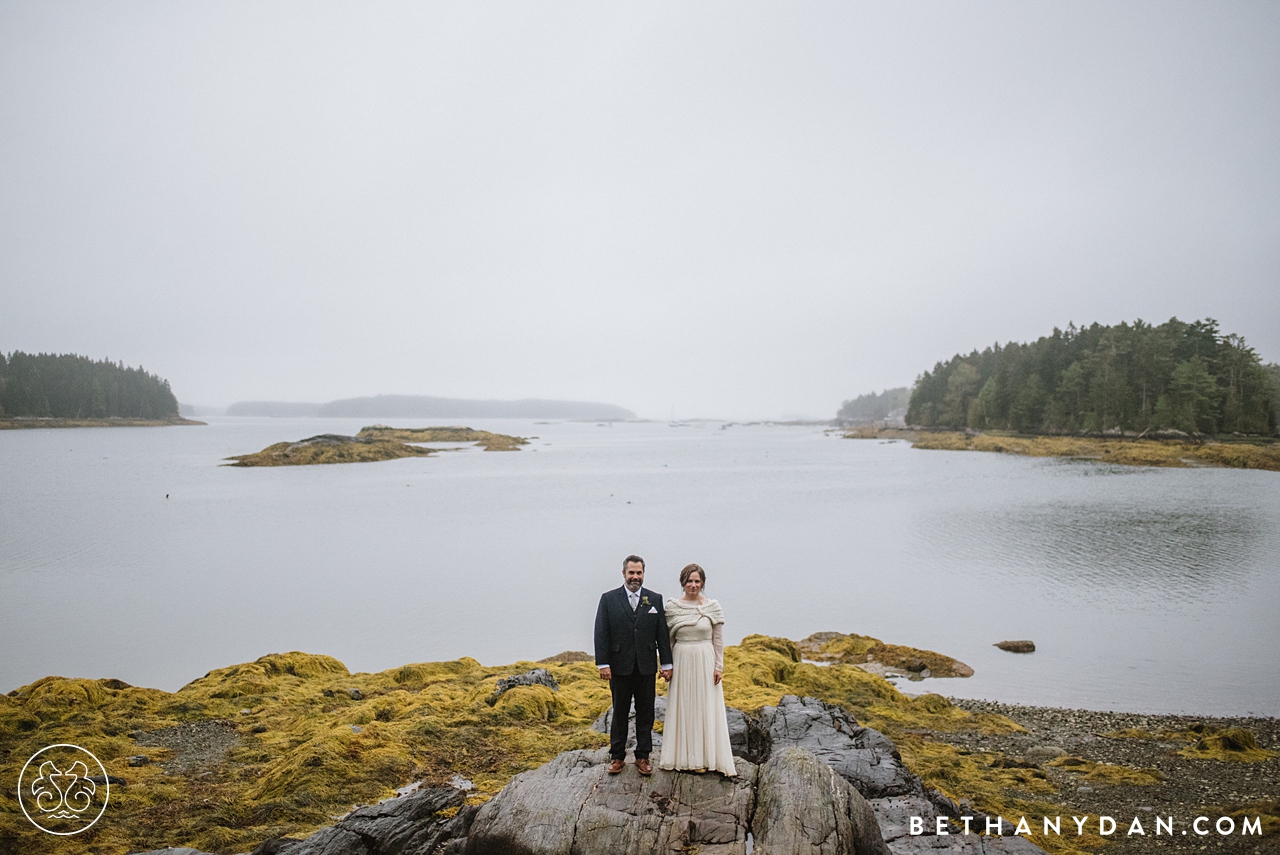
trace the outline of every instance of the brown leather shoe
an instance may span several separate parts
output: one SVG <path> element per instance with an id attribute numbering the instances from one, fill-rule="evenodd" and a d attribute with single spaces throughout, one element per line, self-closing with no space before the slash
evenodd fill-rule
<path id="1" fill-rule="evenodd" d="M 610 774 L 617 774 L 623 771 L 624 765 L 624 759 L 612 759 L 607 768 L 607 772 Z"/>
<path id="2" fill-rule="evenodd" d="M 652 775 L 653 769 L 650 760 L 647 758 L 636 758 L 636 767 L 640 774 L 647 776 Z"/>

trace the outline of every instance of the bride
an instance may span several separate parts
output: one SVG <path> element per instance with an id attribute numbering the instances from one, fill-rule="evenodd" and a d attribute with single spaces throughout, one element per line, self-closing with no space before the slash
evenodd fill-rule
<path id="1" fill-rule="evenodd" d="M 719 603 L 701 595 L 706 579 L 704 570 L 697 564 L 689 564 L 679 573 L 684 596 L 665 602 L 665 612 L 673 650 L 673 672 L 668 691 L 659 768 L 703 772 L 713 769 L 729 777 L 736 774 L 729 736 L 722 684 L 723 662 L 723 615 Z"/>

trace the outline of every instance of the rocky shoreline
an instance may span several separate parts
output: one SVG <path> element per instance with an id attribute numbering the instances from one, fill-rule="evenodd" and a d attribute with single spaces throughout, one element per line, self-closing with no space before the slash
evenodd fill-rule
<path id="1" fill-rule="evenodd" d="M 1010 812 L 996 819 L 929 786 L 905 767 L 895 745 L 878 731 L 860 726 L 847 711 L 816 699 L 790 696 L 755 713 L 729 711 L 737 776 L 658 771 L 651 779 L 639 775 L 630 763 L 621 776 L 606 775 L 607 749 L 569 751 L 516 778 L 484 804 L 467 804 L 469 785 L 411 790 L 401 797 L 355 810 L 336 824 L 304 839 L 267 840 L 247 855 L 610 855 L 615 852 L 726 855 L 753 853 L 829 853 L 833 855 L 921 855 L 940 848 L 969 855 L 1035 855 L 1045 851 L 1015 831 L 1022 816 Z M 1280 719 L 1133 714 L 1008 705 L 995 702 L 952 699 L 956 708 L 1009 718 L 1026 730 L 1008 733 L 917 731 L 958 748 L 964 756 L 990 755 L 992 767 L 1035 769 L 1057 788 L 1057 797 L 1040 796 L 1061 813 L 1026 816 L 1032 829 L 1040 830 L 1044 815 L 1065 823 L 1065 836 L 1082 838 L 1062 849 L 1105 850 L 1119 855 L 1152 851 L 1156 817 L 1172 820 L 1174 834 L 1158 840 L 1163 852 L 1265 853 L 1277 851 L 1275 817 L 1264 812 L 1275 807 L 1277 759 L 1255 764 L 1199 764 L 1174 752 L 1180 741 L 1167 734 L 1209 733 L 1247 727 L 1261 746 L 1280 744 Z M 1213 834 L 1212 821 L 1250 813 L 1267 817 L 1268 837 Z M 1138 784 L 1081 777 L 1082 768 L 1151 770 L 1154 780 Z M 537 669 L 499 686 L 555 684 L 546 669 Z M 1209 816 L 1206 836 L 1186 832 L 1196 816 Z M 1099 836 L 1096 826 L 1101 815 L 1115 819 L 1116 831 Z M 608 731 L 610 710 L 592 725 L 596 732 Z M 1145 831 L 1139 837 L 1127 832 L 1135 818 Z M 1076 816 L 1085 824 L 1085 836 L 1072 831 Z M 979 834 L 996 821 L 999 833 Z M 654 732 L 655 751 L 661 747 L 661 730 Z M 628 748 L 635 745 L 633 717 Z M 181 855 L 209 855 L 189 848 Z M 967 821 L 976 833 L 961 833 Z M 659 723 L 666 703 L 658 703 Z"/>
<path id="2" fill-rule="evenodd" d="M 1038 846 L 1052 853 L 1153 851 L 1171 845 L 1182 851 L 1277 853 L 1280 730 L 1275 719 L 1199 718 L 1060 710 L 903 694 L 867 668 L 885 667 L 872 657 L 943 670 L 962 666 L 939 655 L 851 634 L 820 633 L 802 641 L 754 635 L 725 650 L 725 685 L 734 753 L 742 760 L 743 777 L 725 789 L 716 774 L 664 773 L 643 781 L 629 765 L 621 778 L 603 777 L 609 694 L 586 653 L 567 654 L 490 668 L 471 659 L 411 664 L 375 673 L 352 673 L 333 658 L 293 651 L 217 670 L 172 693 L 130 686 L 122 681 L 48 677 L 0 697 L 0 776 L 13 775 L 42 746 L 69 741 L 94 752 L 112 778 L 110 820 L 68 841 L 37 833 L 15 805 L 0 797 L 0 850 L 43 855 L 123 855 L 181 843 L 199 852 L 307 855 L 324 840 L 324 855 L 433 855 L 444 844 L 454 852 L 510 851 L 528 824 L 510 819 L 528 809 L 545 818 L 550 851 L 591 855 L 594 851 L 743 852 L 854 852 L 858 855 L 915 855 L 938 848 L 988 855 L 1017 848 L 1034 855 Z M 1132 817 L 1174 817 L 1180 832 L 1195 816 L 1232 817 L 1246 814 L 1260 820 L 1264 836 L 1131 838 L 1123 833 Z M 1039 818 L 1110 815 L 1125 824 L 1117 835 L 1040 835 Z M 939 816 L 983 824 L 986 817 L 1004 817 L 1001 839 L 935 833 Z M 1032 838 L 1009 837 L 1021 815 L 1033 822 Z M 875 840 L 869 835 L 860 798 L 875 817 Z M 596 819 L 582 824 L 586 804 L 597 804 Z"/>
<path id="3" fill-rule="evenodd" d="M 1151 438 L 1132 436 L 1020 435 L 1003 432 L 956 431 L 863 427 L 840 431 L 845 439 L 872 439 L 909 441 L 915 449 L 993 452 L 1038 457 L 1057 457 L 1118 465 L 1184 468 L 1209 467 L 1258 469 L 1280 471 L 1280 443 L 1269 437 L 1181 437 Z"/>
<path id="4" fill-rule="evenodd" d="M 47 417 L 0 417 L 0 430 L 14 429 L 113 427 L 196 426 L 206 426 L 206 422 L 176 416 L 172 418 L 160 419 L 151 419 L 116 417 L 106 418 L 79 418 L 75 419 Z"/>
<path id="5" fill-rule="evenodd" d="M 1109 840 L 1105 851 L 1119 855 L 1153 851 L 1152 818 L 1173 816 L 1179 823 L 1174 835 L 1159 841 L 1160 852 L 1278 852 L 1280 843 L 1280 755 L 1258 762 L 1196 759 L 1183 754 L 1195 745 L 1187 735 L 1245 729 L 1254 735 L 1259 748 L 1280 750 L 1280 719 L 1269 717 L 1214 717 L 1125 713 L 1014 705 L 990 701 L 950 699 L 961 710 L 1005 716 L 1026 730 L 1007 734 L 929 731 L 929 736 L 967 752 L 1025 762 L 1036 760 L 1057 792 L 1039 798 L 1061 807 L 1063 815 L 1112 816 L 1124 824 Z M 1213 818 L 1239 812 L 1263 817 L 1267 836 L 1254 837 L 1184 834 L 1185 824 L 1204 814 Z M 1135 784 L 1081 771 L 1089 763 L 1153 771 L 1158 782 Z M 1125 834 L 1134 816 L 1146 825 L 1147 837 Z M 1081 758 L 1087 764 L 1061 764 L 1061 758 Z M 1054 749 L 1064 752 L 1055 762 Z"/>

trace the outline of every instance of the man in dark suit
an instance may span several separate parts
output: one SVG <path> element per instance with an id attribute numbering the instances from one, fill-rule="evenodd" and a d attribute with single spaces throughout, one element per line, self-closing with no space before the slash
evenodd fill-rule
<path id="1" fill-rule="evenodd" d="M 609 681 L 613 700 L 609 773 L 616 774 L 623 770 L 631 705 L 635 701 L 637 745 L 635 751 L 637 770 L 644 775 L 651 775 L 652 728 L 654 723 L 655 673 L 659 671 L 664 680 L 671 680 L 672 658 L 662 596 L 643 587 L 645 564 L 640 556 L 630 555 L 623 562 L 623 587 L 605 592 L 601 597 L 596 615 L 594 636 L 595 658 L 602 679 Z"/>

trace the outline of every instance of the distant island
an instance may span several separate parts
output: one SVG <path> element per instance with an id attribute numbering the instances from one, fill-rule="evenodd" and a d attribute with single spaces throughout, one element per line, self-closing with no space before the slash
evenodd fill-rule
<path id="1" fill-rule="evenodd" d="M 293 442 L 276 443 L 258 452 L 225 458 L 233 462 L 226 465 L 245 467 L 316 465 L 361 462 L 371 462 L 417 456 L 431 456 L 438 450 L 413 443 L 448 442 L 479 445 L 486 451 L 515 451 L 529 442 L 523 438 L 456 426 L 398 429 L 380 425 L 364 427 L 356 436 L 324 434 Z"/>
<path id="2" fill-rule="evenodd" d="M 181 418 L 177 401 L 166 380 L 139 367 L 134 368 L 106 359 L 96 361 L 74 354 L 30 354 L 15 350 L 7 356 L 0 352 L 0 428 L 163 425 L 168 424 L 201 424 Z"/>
<path id="3" fill-rule="evenodd" d="M 872 392 L 844 402 L 836 414 L 836 423 L 844 425 L 857 425 L 881 422 L 896 426 L 903 426 L 911 395 L 911 389 L 906 386 L 885 390 L 879 394 Z"/>
<path id="4" fill-rule="evenodd" d="M 635 413 L 619 406 L 604 403 L 534 399 L 507 400 L 477 400 L 419 396 L 381 395 L 377 396 L 336 400 L 325 404 L 263 401 L 239 402 L 228 407 L 227 414 L 231 416 L 401 418 L 522 418 L 582 420 L 595 421 L 635 419 Z"/>

